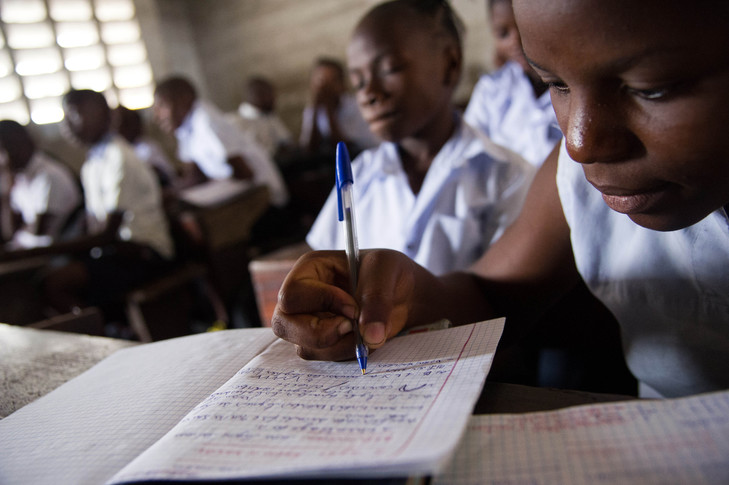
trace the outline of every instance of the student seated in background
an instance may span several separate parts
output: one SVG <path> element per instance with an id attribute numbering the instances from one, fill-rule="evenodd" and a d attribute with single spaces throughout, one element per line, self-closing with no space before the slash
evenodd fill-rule
<path id="1" fill-rule="evenodd" d="M 25 127 L 12 120 L 1 120 L 0 125 L 0 219 L 1 239 L 7 249 L 17 249 L 47 246 L 62 238 L 64 230 L 75 212 L 80 208 L 82 200 L 79 186 L 68 168 L 36 149 L 36 145 Z"/>
<path id="2" fill-rule="evenodd" d="M 619 321 L 628 366 L 639 382 L 641 396 L 674 397 L 729 388 L 729 139 L 727 135 L 729 94 L 729 6 L 721 2 L 603 0 L 514 0 L 514 10 L 527 59 L 548 86 L 564 139 L 543 164 L 532 185 L 521 216 L 469 271 L 436 277 L 401 253 L 382 249 L 362 253 L 357 294 L 349 295 L 347 261 L 343 252 L 314 252 L 302 257 L 285 280 L 272 325 L 278 335 L 297 344 L 301 357 L 324 359 L 352 358 L 354 346 L 350 319 L 358 315 L 364 341 L 375 350 L 406 327 L 448 318 L 455 323 L 477 322 L 493 316 L 507 316 L 506 332 L 527 332 L 529 327 L 512 327 L 520 316 L 537 315 L 581 278 Z"/>
<path id="3" fill-rule="evenodd" d="M 493 141 L 518 153 L 534 166 L 538 168 L 562 136 L 557 123 L 547 87 L 528 63 L 523 53 L 521 39 L 514 17 L 511 0 L 487 0 L 496 47 L 496 58 L 507 61 L 498 71 L 481 77 L 474 88 L 469 102 L 464 113 L 464 119 L 473 126 L 487 134 Z"/>
<path id="4" fill-rule="evenodd" d="M 189 81 L 180 77 L 171 77 L 158 84 L 155 91 L 153 108 L 155 118 L 162 130 L 176 137 L 178 144 L 178 158 L 184 163 L 181 186 L 192 186 L 208 180 L 216 180 L 232 178 L 251 181 L 269 186 L 272 205 L 279 207 L 286 205 L 288 201 L 288 195 L 286 187 L 279 171 L 267 153 L 248 135 L 244 133 L 219 110 L 211 104 L 199 99 L 195 89 Z"/>
<path id="5" fill-rule="evenodd" d="M 46 294 L 55 311 L 64 313 L 90 305 L 102 305 L 117 301 L 129 290 L 159 273 L 173 256 L 173 246 L 162 204 L 160 188 L 152 169 L 137 157 L 131 145 L 120 136 L 111 132 L 111 111 L 103 94 L 89 90 L 71 90 L 64 97 L 65 124 L 73 139 L 88 147 L 87 157 L 81 168 L 81 176 L 86 212 L 86 238 L 77 240 L 79 247 L 91 248 L 81 257 L 53 271 L 45 280 Z"/>
<path id="6" fill-rule="evenodd" d="M 468 268 L 517 216 L 532 177 L 533 168 L 516 155 L 496 145 L 460 119 L 451 98 L 461 76 L 462 50 L 458 22 L 447 2 L 422 2 L 400 0 L 382 4 L 371 10 L 357 25 L 348 48 L 349 71 L 361 112 L 375 134 L 384 140 L 377 148 L 366 150 L 352 162 L 360 248 L 396 248 L 436 274 Z M 337 216 L 337 192 L 335 187 L 306 238 L 313 249 L 344 249 L 346 241 Z"/>
<path id="7" fill-rule="evenodd" d="M 236 112 L 234 118 L 244 131 L 251 134 L 259 145 L 263 147 L 271 158 L 279 164 L 288 161 L 294 147 L 293 136 L 275 111 L 276 94 L 274 86 L 268 79 L 258 76 L 253 76 L 246 81 L 245 92 L 245 99 Z"/>
<path id="8" fill-rule="evenodd" d="M 347 144 L 353 156 L 362 150 L 376 146 L 378 141 L 368 127 L 358 109 L 357 102 L 352 95 L 347 93 L 344 69 L 339 61 L 329 58 L 319 58 L 315 62 L 310 75 L 310 90 L 308 103 L 303 112 L 300 139 L 300 145 L 311 157 L 320 157 L 328 162 L 334 155 L 336 144 L 341 141 Z"/>
<path id="9" fill-rule="evenodd" d="M 112 129 L 127 140 L 132 145 L 137 156 L 144 162 L 152 167 L 162 187 L 168 187 L 173 185 L 178 175 L 168 157 L 159 143 L 144 134 L 143 121 L 139 112 L 120 105 L 112 111 Z"/>

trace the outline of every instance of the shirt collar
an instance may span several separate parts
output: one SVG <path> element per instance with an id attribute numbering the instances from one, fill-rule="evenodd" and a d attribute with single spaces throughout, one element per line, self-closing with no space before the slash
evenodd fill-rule
<path id="1" fill-rule="evenodd" d="M 247 102 L 245 102 L 240 105 L 238 110 L 239 114 L 242 118 L 249 119 L 257 119 L 264 118 L 265 114 L 261 110 L 255 106 Z"/>
<path id="2" fill-rule="evenodd" d="M 191 133 L 193 129 L 193 119 L 194 113 L 199 109 L 200 103 L 197 99 L 192 105 L 179 127 L 175 131 L 175 135 L 179 138 L 180 136 L 184 137 L 184 135 Z"/>
<path id="3" fill-rule="evenodd" d="M 102 156 L 107 146 L 112 139 L 112 134 L 107 132 L 100 140 L 90 147 L 87 154 L 87 158 L 96 158 Z"/>
<path id="4" fill-rule="evenodd" d="M 453 115 L 455 123 L 455 127 L 454 132 L 438 152 L 431 163 L 431 168 L 437 165 L 449 170 L 456 168 L 464 164 L 467 158 L 471 156 L 473 143 L 462 143 L 463 137 L 474 138 L 473 131 L 463 120 L 460 114 L 454 111 Z M 402 165 L 398 149 L 397 144 L 392 142 L 382 142 L 379 150 L 381 156 L 375 158 L 375 162 L 380 165 L 373 167 L 384 176 L 391 175 L 402 171 Z"/>

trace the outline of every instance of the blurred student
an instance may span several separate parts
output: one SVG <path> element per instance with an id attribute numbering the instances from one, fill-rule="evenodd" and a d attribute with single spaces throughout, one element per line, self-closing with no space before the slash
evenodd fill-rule
<path id="1" fill-rule="evenodd" d="M 521 39 L 514 17 L 511 0 L 487 0 L 490 15 L 491 27 L 496 43 L 496 58 L 505 62 L 498 71 L 481 77 L 475 86 L 468 105 L 464 113 L 464 119 L 473 126 L 484 132 L 496 143 L 515 151 L 536 167 L 540 166 L 562 136 L 558 126 L 547 87 L 528 63 L 523 53 Z"/>
<path id="2" fill-rule="evenodd" d="M 639 382 L 641 396 L 675 397 L 729 388 L 729 147 L 726 128 L 729 124 L 729 28 L 729 5 L 721 2 L 668 0 L 549 0 L 513 0 L 527 59 L 549 87 L 564 140 L 549 156 L 537 174 L 520 217 L 469 271 L 437 277 L 398 252 L 383 250 L 362 253 L 357 295 L 348 294 L 347 261 L 342 252 L 315 252 L 301 258 L 284 283 L 273 322 L 274 332 L 298 345 L 299 354 L 306 358 L 341 359 L 354 356 L 351 320 L 358 313 L 363 336 L 370 347 L 378 348 L 406 327 L 448 318 L 457 325 L 506 315 L 508 332 L 529 332 L 529 327 L 512 327 L 518 319 L 537 316 L 582 278 L 596 297 L 608 307 L 620 324 L 627 364 Z"/>
<path id="3" fill-rule="evenodd" d="M 303 112 L 300 139 L 300 145 L 311 156 L 331 157 L 335 152 L 336 144 L 341 141 L 347 144 L 352 155 L 356 155 L 362 150 L 376 146 L 378 142 L 360 113 L 355 98 L 346 91 L 346 82 L 344 69 L 340 62 L 334 59 L 322 57 L 316 60 L 310 74 L 310 90 L 308 103 Z"/>
<path id="4" fill-rule="evenodd" d="M 458 21 L 447 2 L 421 2 L 401 0 L 376 6 L 357 25 L 348 48 L 349 72 L 361 112 L 373 132 L 385 142 L 364 152 L 353 163 L 359 242 L 362 248 L 390 248 L 403 252 L 436 274 L 468 268 L 517 216 L 533 174 L 533 168 L 516 155 L 495 145 L 460 119 L 451 98 L 461 76 L 462 50 Z M 308 244 L 314 249 L 343 249 L 346 242 L 338 220 L 337 193 L 334 188 L 307 237 Z"/>
<path id="5" fill-rule="evenodd" d="M 128 290 L 158 274 L 173 256 L 173 246 L 162 204 L 160 188 L 152 169 L 137 157 L 131 145 L 120 136 L 111 132 L 111 111 L 103 94 L 89 90 L 71 90 L 63 97 L 64 123 L 72 138 L 88 147 L 86 159 L 81 168 L 81 176 L 86 212 L 86 237 L 76 241 L 79 248 L 91 248 L 68 264 L 53 271 L 45 281 L 46 293 L 51 305 L 62 314 L 89 305 L 102 305 L 119 301 Z"/>
<path id="6" fill-rule="evenodd" d="M 112 113 L 112 129 L 127 140 L 133 147 L 135 152 L 139 159 L 148 164 L 153 168 L 162 187 L 172 186 L 177 176 L 175 169 L 160 144 L 145 134 L 143 128 L 143 121 L 139 112 L 120 105 Z"/>
<path id="7" fill-rule="evenodd" d="M 211 104 L 198 98 L 195 88 L 188 80 L 181 77 L 170 77 L 158 84 L 155 90 L 153 111 L 155 118 L 162 130 L 176 137 L 178 144 L 178 157 L 184 164 L 181 184 L 184 188 L 210 180 L 236 179 L 247 180 L 268 186 L 272 204 L 278 207 L 286 206 L 288 199 L 288 193 L 279 171 L 267 153 L 248 135 L 244 133 L 219 110 Z"/>
<path id="8" fill-rule="evenodd" d="M 236 112 L 236 120 L 243 130 L 253 135 L 257 143 L 265 149 L 270 157 L 278 163 L 282 158 L 286 158 L 293 148 L 294 142 L 292 134 L 275 112 L 276 94 L 274 86 L 267 78 L 255 76 L 248 79 L 245 88 L 245 99 Z"/>
<path id="9" fill-rule="evenodd" d="M 80 207 L 82 202 L 80 188 L 69 169 L 39 150 L 25 127 L 12 120 L 1 120 L 0 125 L 0 223 L 2 240 L 5 244 L 5 249 L 17 249 L 47 246 L 60 239 L 71 218 Z"/>

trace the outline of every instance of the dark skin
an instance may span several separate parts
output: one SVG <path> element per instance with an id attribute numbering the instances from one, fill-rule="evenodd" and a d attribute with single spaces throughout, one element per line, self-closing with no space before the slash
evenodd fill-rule
<path id="1" fill-rule="evenodd" d="M 195 100 L 192 96 L 181 95 L 174 98 L 156 95 L 153 107 L 154 117 L 161 129 L 172 136 L 176 129 L 180 127 L 189 113 L 192 109 Z M 174 184 L 179 188 L 189 187 L 204 182 L 207 178 L 195 163 L 188 163 L 183 166 L 181 178 Z M 225 161 L 231 166 L 234 178 L 241 180 L 252 179 L 254 175 L 243 156 L 234 154 Z"/>
<path id="2" fill-rule="evenodd" d="M 15 232 L 22 227 L 22 219 L 19 214 L 13 211 L 10 204 L 10 193 L 15 181 L 15 174 L 25 168 L 29 162 L 35 148 L 29 137 L 1 136 L 0 141 L 0 226 L 2 241 L 9 241 Z M 35 234 L 42 234 L 39 227 L 34 228 L 27 228 Z"/>
<path id="3" fill-rule="evenodd" d="M 596 0 L 515 0 L 514 11 L 522 33 L 524 52 L 544 81 L 548 82 L 568 153 L 584 170 L 587 179 L 603 193 L 607 204 L 646 228 L 663 231 L 685 228 L 729 203 L 729 140 L 725 134 L 729 115 L 725 109 L 729 98 L 729 55 L 723 47 L 729 43 L 720 4 L 705 2 L 688 5 L 683 2 L 617 0 L 609 3 Z M 273 321 L 274 332 L 296 344 L 302 357 L 339 360 L 353 356 L 350 318 L 361 308 L 360 324 L 365 342 L 375 349 L 404 328 L 446 317 L 458 324 L 478 321 L 497 315 L 519 315 L 526 311 L 538 312 L 572 286 L 579 278 L 556 185 L 557 148 L 544 163 L 532 185 L 521 216 L 467 273 L 456 273 L 437 278 L 397 252 L 374 250 L 362 256 L 357 296 L 349 295 L 344 277 L 346 267 L 342 253 L 311 253 L 300 260 L 284 282 Z"/>
<path id="4" fill-rule="evenodd" d="M 547 87 L 528 63 L 523 51 L 520 33 L 515 20 L 511 0 L 497 0 L 491 4 L 490 15 L 491 29 L 495 39 L 495 55 L 499 66 L 508 61 L 514 62 L 520 65 L 531 82 L 535 97 L 541 96 L 545 91 Z"/>
<path id="5" fill-rule="evenodd" d="M 408 12 L 408 6 L 399 6 L 399 11 L 379 11 L 364 18 L 355 30 L 348 48 L 348 63 L 351 82 L 355 89 L 358 105 L 372 132 L 382 139 L 397 144 L 402 164 L 414 194 L 419 192 L 432 161 L 455 129 L 451 97 L 460 77 L 461 53 L 455 40 L 447 36 L 434 21 Z"/>
<path id="6" fill-rule="evenodd" d="M 334 140 L 348 141 L 341 131 L 336 115 L 341 96 L 345 93 L 345 85 L 340 70 L 328 64 L 319 64 L 314 67 L 310 76 L 310 102 L 313 108 L 309 116 L 315 117 L 318 110 L 322 108 L 327 117 L 331 133 L 330 137 Z M 309 123 L 312 128 L 307 139 L 302 140 L 303 149 L 312 153 L 317 152 L 324 139 L 316 122 L 313 118 Z"/>

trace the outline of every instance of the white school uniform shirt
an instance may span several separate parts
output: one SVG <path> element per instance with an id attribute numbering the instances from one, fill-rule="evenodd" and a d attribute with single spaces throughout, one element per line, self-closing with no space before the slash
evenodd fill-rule
<path id="1" fill-rule="evenodd" d="M 280 118 L 274 113 L 265 113 L 255 106 L 247 102 L 245 102 L 240 105 L 236 114 L 235 118 L 243 130 L 251 134 L 258 143 L 266 150 L 270 157 L 273 157 L 281 146 L 292 143 L 293 137 L 291 133 Z"/>
<path id="2" fill-rule="evenodd" d="M 178 143 L 178 158 L 185 163 L 196 163 L 205 176 L 211 179 L 227 179 L 233 176 L 233 169 L 227 162 L 228 158 L 238 155 L 243 157 L 254 175 L 253 182 L 258 184 L 267 185 L 270 191 L 272 205 L 283 206 L 288 202 L 288 193 L 280 172 L 263 148 L 258 145 L 249 134 L 245 133 L 234 123 L 227 119 L 223 113 L 209 103 L 199 100 L 194 103 L 192 108 L 181 125 L 175 132 Z"/>
<path id="3" fill-rule="evenodd" d="M 556 116 L 551 103 L 549 92 L 545 91 L 539 98 L 535 98 L 533 89 L 528 77 L 517 63 L 507 62 L 504 66 L 494 73 L 482 76 L 475 86 L 463 117 L 469 124 L 482 131 L 495 143 L 506 147 L 517 153 L 536 167 L 540 166 L 562 136 L 556 120 Z"/>
<path id="4" fill-rule="evenodd" d="M 84 191 L 86 211 L 99 223 L 104 223 L 110 213 L 117 211 L 127 212 L 118 233 L 121 239 L 147 245 L 156 250 L 162 257 L 171 258 L 174 252 L 166 218 L 163 208 L 160 188 L 153 170 L 137 157 L 132 146 L 118 135 L 106 137 L 91 148 L 81 169 L 81 180 Z M 101 227 L 90 227 L 92 233 L 98 231 Z"/>
<path id="5" fill-rule="evenodd" d="M 175 169 L 160 144 L 148 137 L 143 136 L 136 140 L 133 144 L 134 151 L 141 160 L 161 172 L 168 182 L 172 182 L 177 176 Z"/>
<path id="6" fill-rule="evenodd" d="M 643 397 L 673 397 L 729 388 L 729 220 L 724 209 L 717 210 L 693 225 L 680 230 L 664 232 L 650 230 L 636 224 L 626 215 L 615 212 L 606 205 L 600 193 L 586 181 L 582 167 L 570 159 L 563 146 L 560 152 L 557 183 L 564 212 L 570 228 L 573 251 L 579 272 L 590 289 L 611 311 L 619 322 L 627 364 L 640 383 L 640 392 Z"/>
<path id="7" fill-rule="evenodd" d="M 342 135 L 352 142 L 360 150 L 376 147 L 379 141 L 371 131 L 369 126 L 360 113 L 355 97 L 350 94 L 345 94 L 340 99 L 340 103 L 337 109 L 336 117 Z M 331 139 L 331 129 L 328 118 L 324 109 L 320 107 L 316 114 L 316 123 L 319 131 L 325 139 Z M 311 122 L 312 119 L 311 112 L 314 108 L 308 105 L 304 111 L 301 133 L 301 137 L 302 143 L 309 138 L 313 128 Z M 330 140 L 334 145 L 341 140 Z"/>
<path id="8" fill-rule="evenodd" d="M 358 241 L 361 248 L 388 248 L 402 252 L 435 274 L 464 269 L 474 262 L 518 215 L 535 169 L 517 155 L 493 143 L 464 122 L 459 121 L 456 131 L 434 158 L 418 195 L 413 193 L 401 163 L 396 144 L 385 142 L 378 147 L 364 152 L 352 162 Z M 306 238 L 308 244 L 315 249 L 344 249 L 345 235 L 338 218 L 336 187 L 330 195 Z"/>
<path id="9" fill-rule="evenodd" d="M 81 193 L 79 187 L 69 169 L 42 153 L 37 151 L 33 155 L 25 168 L 16 174 L 14 184 L 10 193 L 10 204 L 13 210 L 21 215 L 24 225 L 33 226 L 43 214 L 50 214 L 57 217 L 54 227 L 49 227 L 47 236 L 35 236 L 22 230 L 15 235 L 13 239 L 15 244 L 20 247 L 27 247 L 48 245 L 60 235 L 64 225 L 75 209 L 81 205 Z"/>

